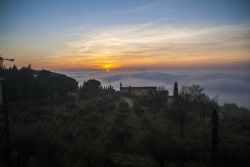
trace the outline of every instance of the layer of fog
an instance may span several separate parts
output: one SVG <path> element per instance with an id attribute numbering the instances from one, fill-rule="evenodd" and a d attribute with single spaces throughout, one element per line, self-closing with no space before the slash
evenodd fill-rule
<path id="1" fill-rule="evenodd" d="M 81 84 L 89 79 L 96 79 L 102 82 L 102 85 L 105 86 L 111 84 L 115 89 L 119 90 L 120 82 L 125 86 L 165 86 L 171 95 L 172 93 L 173 85 L 176 80 L 180 86 L 187 85 L 198 84 L 202 86 L 207 94 L 211 97 L 218 96 L 218 101 L 221 105 L 226 102 L 232 102 L 236 103 L 241 106 L 244 106 L 250 108 L 250 70 L 195 70 L 119 70 L 106 72 L 106 71 L 83 70 L 73 71 L 64 71 L 67 75 L 74 78 Z"/>

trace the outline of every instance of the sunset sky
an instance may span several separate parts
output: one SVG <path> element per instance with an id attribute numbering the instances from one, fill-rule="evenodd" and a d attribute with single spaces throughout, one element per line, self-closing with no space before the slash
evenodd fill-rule
<path id="1" fill-rule="evenodd" d="M 250 0 L 129 0 L 80 0 L 0 0 L 0 54 L 5 57 L 16 58 L 15 62 L 19 67 L 30 64 L 35 68 L 58 69 L 102 69 L 106 70 L 110 69 L 151 68 L 182 68 L 247 67 L 250 63 Z"/>

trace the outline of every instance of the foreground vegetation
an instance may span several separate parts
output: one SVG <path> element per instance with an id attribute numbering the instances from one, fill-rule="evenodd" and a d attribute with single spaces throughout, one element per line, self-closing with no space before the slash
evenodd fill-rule
<path id="1" fill-rule="evenodd" d="M 1 129 L 0 158 L 0 166 L 7 165 L 10 161 L 12 166 L 25 167 L 64 167 L 73 167 L 135 166 L 168 166 L 172 167 L 181 166 L 248 166 L 250 151 L 250 111 L 234 104 L 226 104 L 220 107 L 214 99 L 209 98 L 201 87 L 197 85 L 183 87 L 177 92 L 177 96 L 171 101 L 159 92 L 153 96 L 141 98 L 118 94 L 111 86 L 104 89 L 99 81 L 89 79 L 78 91 L 79 99 L 65 94 L 58 96 L 45 98 L 37 100 L 16 101 L 9 104 L 10 146 L 6 144 L 4 129 Z M 214 109 L 219 113 L 223 113 L 223 117 L 217 117 L 218 124 L 217 132 L 212 131 L 214 124 L 212 118 Z M 128 100 L 132 101 L 134 105 L 128 104 Z"/>

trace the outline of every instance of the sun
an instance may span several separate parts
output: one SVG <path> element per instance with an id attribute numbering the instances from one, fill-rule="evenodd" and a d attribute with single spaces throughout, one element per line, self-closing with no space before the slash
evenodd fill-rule
<path id="1" fill-rule="evenodd" d="M 102 65 L 103 67 L 107 72 L 111 70 L 110 69 L 112 68 L 112 65 L 110 64 L 104 64 Z"/>

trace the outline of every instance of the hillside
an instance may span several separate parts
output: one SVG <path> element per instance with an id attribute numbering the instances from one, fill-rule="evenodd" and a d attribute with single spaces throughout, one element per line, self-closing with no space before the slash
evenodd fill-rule
<path id="1" fill-rule="evenodd" d="M 21 167 L 39 167 L 45 166 L 50 167 L 63 166 L 67 167 L 74 166 L 102 167 L 123 166 L 157 166 L 161 167 L 194 166 L 248 166 L 249 162 L 250 146 L 249 140 L 250 136 L 250 112 L 246 108 L 241 108 L 234 104 L 227 104 L 219 107 L 215 100 L 210 98 L 202 91 L 193 91 L 202 89 L 198 86 L 188 86 L 175 92 L 177 100 L 170 102 L 160 92 L 152 97 L 138 97 L 122 94 L 111 87 L 102 87 L 100 82 L 95 80 L 89 80 L 78 89 L 79 99 L 67 96 L 46 98 L 38 100 L 19 101 L 8 106 L 9 114 L 9 131 L 10 145 L 6 145 L 6 140 L 0 140 L 0 159 L 2 164 L 7 163 L 8 157 L 12 159 L 13 164 L 17 164 Z M 1 136 L 5 139 L 5 129 L 1 127 Z M 47 73 L 51 76 L 58 77 L 56 73 Z M 45 71 L 35 71 L 38 76 Z M 219 112 L 223 114 L 223 119 L 218 117 Z"/>

